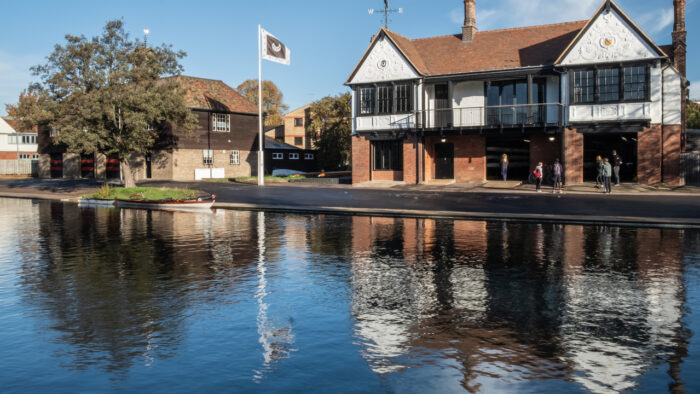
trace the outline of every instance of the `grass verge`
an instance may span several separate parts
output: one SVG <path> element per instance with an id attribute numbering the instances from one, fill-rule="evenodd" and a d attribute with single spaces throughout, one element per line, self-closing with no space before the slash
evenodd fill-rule
<path id="1" fill-rule="evenodd" d="M 149 187 L 136 187 L 132 188 L 112 187 L 108 185 L 104 185 L 97 192 L 81 196 L 84 198 L 91 199 L 101 199 L 105 200 L 118 199 L 151 200 L 151 201 L 168 200 L 182 200 L 195 198 L 203 192 L 194 190 L 176 189 Z"/>

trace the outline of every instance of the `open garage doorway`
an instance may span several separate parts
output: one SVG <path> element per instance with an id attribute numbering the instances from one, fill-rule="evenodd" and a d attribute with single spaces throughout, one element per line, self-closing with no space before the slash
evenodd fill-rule
<path id="1" fill-rule="evenodd" d="M 511 180 L 523 181 L 527 180 L 529 175 L 530 145 L 529 140 L 525 137 L 517 138 L 498 136 L 487 137 L 486 142 L 487 168 L 487 180 L 502 180 L 500 165 L 501 158 L 503 154 L 507 154 L 509 162 L 508 173 L 508 179 Z"/>
<path id="2" fill-rule="evenodd" d="M 584 179 L 587 181 L 595 181 L 597 174 L 595 157 L 599 155 L 604 158 L 609 157 L 612 166 L 612 151 L 616 150 L 623 162 L 620 172 L 620 177 L 622 182 L 637 182 L 637 133 L 606 133 L 596 134 L 593 133 L 584 135 Z"/>

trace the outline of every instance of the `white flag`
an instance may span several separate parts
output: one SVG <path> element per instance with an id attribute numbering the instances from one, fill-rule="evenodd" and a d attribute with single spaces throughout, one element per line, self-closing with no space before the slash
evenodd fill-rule
<path id="1" fill-rule="evenodd" d="M 262 58 L 266 60 L 283 64 L 290 65 L 291 51 L 280 41 L 274 36 L 265 30 L 261 28 L 262 42 Z"/>

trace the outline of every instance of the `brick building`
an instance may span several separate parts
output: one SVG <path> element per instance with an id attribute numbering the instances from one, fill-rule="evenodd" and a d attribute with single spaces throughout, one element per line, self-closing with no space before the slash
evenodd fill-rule
<path id="1" fill-rule="evenodd" d="M 206 178 L 218 178 L 257 175 L 257 148 L 258 108 L 221 81 L 177 75 L 177 80 L 184 91 L 186 104 L 197 115 L 198 123 L 191 135 L 186 135 L 167 124 L 159 125 L 160 136 L 150 154 L 145 156 L 134 155 L 135 180 L 151 179 L 174 180 L 192 180 Z M 97 152 L 68 153 L 64 146 L 53 144 L 50 130 L 39 132 L 39 149 L 40 155 L 39 176 L 49 178 L 96 178 L 101 179 L 120 178 L 120 166 L 118 160 Z"/>
<path id="2" fill-rule="evenodd" d="M 510 155 L 510 179 L 525 179 L 538 161 L 549 163 L 561 157 L 567 183 L 576 184 L 595 177 L 595 155 L 610 156 L 613 149 L 617 150 L 624 162 L 621 172 L 623 181 L 655 184 L 662 182 L 673 185 L 680 184 L 680 156 L 684 139 L 685 103 L 688 83 L 685 77 L 686 36 L 685 25 L 685 0 L 674 0 L 675 20 L 671 45 L 661 47 L 653 42 L 612 0 L 606 0 L 591 18 L 583 21 L 479 32 L 476 26 L 475 0 L 464 0 L 465 20 L 461 34 L 419 39 L 409 39 L 387 29 L 381 29 L 346 82 L 353 92 L 353 183 L 390 179 L 410 183 L 429 183 L 433 181 L 476 182 L 498 178 L 501 153 Z"/>
<path id="3" fill-rule="evenodd" d="M 284 125 L 277 126 L 266 130 L 266 136 L 274 139 L 280 142 L 297 147 L 297 148 L 309 150 L 313 149 L 313 145 L 312 136 L 307 132 L 306 127 L 310 121 L 310 105 L 306 105 L 287 113 L 284 117 Z"/>
<path id="4" fill-rule="evenodd" d="M 38 160 L 37 130 L 23 130 L 15 120 L 10 117 L 5 118 L 0 118 L 0 160 Z"/>

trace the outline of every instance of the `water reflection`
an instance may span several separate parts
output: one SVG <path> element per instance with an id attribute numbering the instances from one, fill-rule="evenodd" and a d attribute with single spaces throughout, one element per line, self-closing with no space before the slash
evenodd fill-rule
<path id="1" fill-rule="evenodd" d="M 212 382 L 235 382 L 242 391 L 259 388 L 301 390 L 310 378 L 326 390 L 343 391 L 342 376 L 364 370 L 380 378 L 381 386 L 367 386 L 367 391 L 424 391 L 423 383 L 443 391 L 543 390 L 556 381 L 559 389 L 614 392 L 638 388 L 643 377 L 662 371 L 653 388 L 684 390 L 681 374 L 692 338 L 686 324 L 689 311 L 685 275 L 687 265 L 699 262 L 698 231 L 415 219 L 277 214 L 225 210 L 205 214 L 82 208 L 67 204 L 0 199 L 0 218 L 18 232 L 11 237 L 0 237 L 0 286 L 10 276 L 7 256 L 17 256 L 19 296 L 41 326 L 37 331 L 56 333 L 57 357 L 66 370 L 81 371 L 94 367 L 129 382 L 129 374 L 146 368 L 152 376 L 161 361 L 195 353 L 175 365 L 197 367 L 201 355 L 216 366 L 202 373 Z M 337 373 L 314 376 L 323 367 Z M 415 383 L 398 389 L 400 381 Z M 9 341 L 0 334 L 0 346 Z M 277 382 L 284 386 L 263 386 Z"/>

